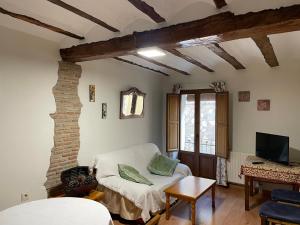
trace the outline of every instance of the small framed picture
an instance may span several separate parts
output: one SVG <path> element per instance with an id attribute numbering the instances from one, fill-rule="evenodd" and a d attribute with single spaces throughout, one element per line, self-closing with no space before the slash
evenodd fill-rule
<path id="1" fill-rule="evenodd" d="M 89 85 L 89 102 L 95 102 L 95 85 Z"/>
<path id="2" fill-rule="evenodd" d="M 257 110 L 260 111 L 270 111 L 270 101 L 269 99 L 266 99 L 262 100 L 258 100 L 257 103 Z"/>
<path id="3" fill-rule="evenodd" d="M 239 102 L 250 102 L 250 91 L 239 91 L 238 94 Z"/>
<path id="4" fill-rule="evenodd" d="M 107 117 L 107 103 L 102 103 L 102 119 L 106 119 Z"/>

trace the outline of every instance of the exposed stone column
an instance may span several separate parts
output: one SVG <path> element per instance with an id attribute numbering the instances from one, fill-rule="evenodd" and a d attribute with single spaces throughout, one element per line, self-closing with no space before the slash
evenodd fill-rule
<path id="1" fill-rule="evenodd" d="M 80 135 L 78 122 L 81 111 L 82 104 L 78 95 L 78 91 L 79 79 L 80 79 L 82 70 L 80 66 L 73 63 L 59 62 L 58 79 L 56 84 L 53 88 L 53 92 L 56 104 L 56 112 L 50 115 L 54 120 L 54 146 L 51 151 L 50 164 L 47 174 L 47 179 L 45 186 L 47 190 L 60 184 L 61 184 L 60 175 L 63 170 L 71 168 L 77 165 L 77 158 L 80 145 Z"/>

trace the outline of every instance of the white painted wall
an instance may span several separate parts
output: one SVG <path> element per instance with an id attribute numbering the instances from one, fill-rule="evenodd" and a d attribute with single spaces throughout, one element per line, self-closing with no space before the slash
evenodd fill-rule
<path id="1" fill-rule="evenodd" d="M 52 88 L 56 82 L 58 69 L 57 60 L 58 56 L 57 45 L 32 36 L 27 35 L 0 27 L 0 100 L 1 106 L 0 115 L 0 175 L 1 179 L 0 198 L 0 210 L 13 205 L 20 203 L 21 197 L 21 193 L 29 193 L 32 199 L 36 199 L 46 197 L 45 189 L 43 185 L 46 180 L 46 174 L 49 164 L 50 151 L 53 145 L 54 124 L 48 113 L 55 112 L 55 105 L 54 98 L 52 94 Z"/>
<path id="2" fill-rule="evenodd" d="M 161 147 L 162 137 L 161 121 L 162 109 L 162 82 L 165 78 L 159 74 L 151 73 L 145 73 L 144 69 L 122 63 L 111 59 L 112 60 L 88 62 L 82 63 L 83 69 L 82 77 L 80 81 L 79 92 L 80 98 L 83 105 L 80 121 L 81 145 L 79 155 L 79 162 L 82 164 L 90 164 L 94 155 L 101 152 L 105 152 L 141 143 L 152 142 Z M 146 93 L 145 104 L 145 116 L 141 119 L 119 119 L 120 101 L 120 91 L 129 89 L 131 87 L 136 87 Z M 89 102 L 88 95 L 88 87 L 91 83 L 96 85 L 96 102 Z M 101 119 L 101 103 L 108 103 L 108 112 L 107 119 Z"/>
<path id="3" fill-rule="evenodd" d="M 22 193 L 28 193 L 31 200 L 45 198 L 46 192 L 43 185 L 46 180 L 46 173 L 49 166 L 50 154 L 53 144 L 54 123 L 49 114 L 55 112 L 55 103 L 52 91 L 57 79 L 58 61 L 59 57 L 57 44 L 22 33 L 0 27 L 0 101 L 1 105 L 0 116 L 0 205 L 0 210 L 20 203 Z M 94 154 L 145 142 L 153 142 L 161 146 L 162 131 L 161 126 L 162 100 L 162 76 L 141 69 L 112 60 L 82 63 L 83 72 L 79 87 L 79 93 L 83 106 L 79 123 L 81 130 L 81 148 L 79 154 L 79 164 L 90 164 Z M 145 105 L 146 105 L 145 118 L 141 119 L 119 120 L 119 91 L 135 86 L 147 93 Z M 88 102 L 88 84 L 96 84 L 96 103 Z M 106 102 L 108 106 L 108 116 L 106 120 L 101 119 L 101 102 Z"/>

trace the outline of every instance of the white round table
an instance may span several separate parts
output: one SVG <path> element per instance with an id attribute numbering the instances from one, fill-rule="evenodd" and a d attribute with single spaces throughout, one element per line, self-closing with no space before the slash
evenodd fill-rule
<path id="1" fill-rule="evenodd" d="M 80 198 L 66 198 L 55 198 L 40 200 L 22 204 L 12 207 L 0 212 L 0 225 L 113 225 L 111 217 L 109 212 L 106 207 L 99 203 L 91 200 Z"/>

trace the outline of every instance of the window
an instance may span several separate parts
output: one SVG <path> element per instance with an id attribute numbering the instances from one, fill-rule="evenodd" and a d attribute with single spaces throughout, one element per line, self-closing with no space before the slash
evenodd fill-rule
<path id="1" fill-rule="evenodd" d="M 184 94 L 182 95 L 181 96 L 181 115 L 180 122 L 181 120 L 180 132 L 181 136 L 180 143 L 181 144 L 180 149 L 186 151 L 194 152 L 195 144 L 195 95 L 193 94 Z"/>
<path id="2" fill-rule="evenodd" d="M 215 147 L 216 122 L 216 94 L 214 93 L 206 93 L 200 95 L 200 153 L 209 154 L 215 155 Z"/>
<path id="3" fill-rule="evenodd" d="M 214 179 L 216 175 L 216 157 L 227 158 L 229 149 L 228 130 L 229 125 L 228 121 L 229 97 L 228 92 L 219 92 L 217 93 L 212 90 L 206 89 L 198 89 L 194 90 L 181 90 L 181 94 L 167 94 L 167 135 L 166 137 L 167 151 L 175 151 L 179 150 L 179 160 L 190 167 L 194 175 Z"/>

